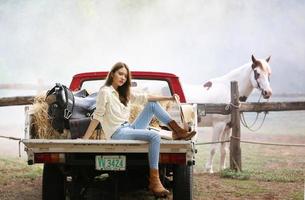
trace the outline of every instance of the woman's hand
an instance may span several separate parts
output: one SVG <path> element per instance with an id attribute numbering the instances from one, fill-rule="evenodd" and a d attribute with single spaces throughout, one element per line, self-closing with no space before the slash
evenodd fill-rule
<path id="1" fill-rule="evenodd" d="M 81 138 L 84 139 L 89 139 L 93 133 L 95 129 L 99 123 L 99 121 L 95 119 L 92 119 L 90 123 L 88 128 L 87 129 L 85 135 Z"/>
<path id="2" fill-rule="evenodd" d="M 89 139 L 90 137 L 91 136 L 87 137 L 89 136 L 85 134 L 81 139 Z"/>
<path id="3" fill-rule="evenodd" d="M 180 96 L 178 94 L 174 94 L 173 97 L 172 97 L 174 101 L 176 100 L 180 102 Z"/>
<path id="4" fill-rule="evenodd" d="M 175 100 L 174 96 L 160 96 L 152 95 L 148 95 L 148 99 L 147 97 L 148 101 L 156 102 L 154 101 L 169 101 L 173 100 L 171 101 Z M 178 97 L 180 100 L 179 96 Z"/>
<path id="5" fill-rule="evenodd" d="M 86 132 L 83 137 L 80 138 L 83 139 L 89 139 L 91 136 L 93 131 L 91 131 L 90 126 L 90 124 Z"/>

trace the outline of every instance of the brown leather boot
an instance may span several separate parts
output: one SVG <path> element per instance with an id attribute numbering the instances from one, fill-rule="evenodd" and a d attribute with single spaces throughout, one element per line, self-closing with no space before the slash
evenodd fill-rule
<path id="1" fill-rule="evenodd" d="M 171 193 L 166 189 L 163 186 L 161 182 L 159 177 L 159 173 L 158 169 L 150 169 L 149 186 L 149 190 L 157 197 L 165 197 Z"/>
<path id="2" fill-rule="evenodd" d="M 168 125 L 173 132 L 172 131 L 172 136 L 173 140 L 189 140 L 197 133 L 194 131 L 188 132 L 187 130 L 183 129 L 178 125 L 176 121 L 173 120 L 169 122 Z"/>

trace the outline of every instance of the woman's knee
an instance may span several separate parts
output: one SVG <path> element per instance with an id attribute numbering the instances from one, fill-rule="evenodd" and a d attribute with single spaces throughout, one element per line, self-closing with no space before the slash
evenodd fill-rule
<path id="1" fill-rule="evenodd" d="M 155 131 L 151 131 L 150 136 L 152 141 L 158 143 L 160 143 L 161 139 L 160 135 L 156 132 Z"/>
<path id="2" fill-rule="evenodd" d="M 152 101 L 149 101 L 147 104 L 148 107 L 152 109 L 154 108 L 156 102 Z"/>
<path id="3" fill-rule="evenodd" d="M 147 103 L 149 107 L 153 109 L 158 105 L 160 105 L 159 102 L 154 101 L 150 101 Z"/>

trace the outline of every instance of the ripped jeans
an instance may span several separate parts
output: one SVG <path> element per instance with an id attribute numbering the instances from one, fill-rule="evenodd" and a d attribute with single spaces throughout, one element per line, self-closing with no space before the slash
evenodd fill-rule
<path id="1" fill-rule="evenodd" d="M 127 123 L 123 123 L 114 133 L 111 138 L 114 139 L 129 140 L 141 140 L 149 142 L 149 147 L 148 154 L 149 164 L 150 168 L 158 169 L 159 156 L 160 150 L 160 142 L 161 138 L 157 131 L 149 130 L 147 128 L 153 116 L 156 116 L 162 123 L 167 124 L 172 120 L 168 113 L 164 110 L 158 102 L 148 102 L 145 106 L 143 110 L 140 114 L 132 124 Z"/>

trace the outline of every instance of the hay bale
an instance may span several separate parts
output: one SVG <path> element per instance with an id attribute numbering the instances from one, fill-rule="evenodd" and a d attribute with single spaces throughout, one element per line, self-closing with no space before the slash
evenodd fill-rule
<path id="1" fill-rule="evenodd" d="M 90 137 L 89 139 L 98 140 L 106 140 L 106 137 L 102 129 L 96 129 Z"/>
<path id="2" fill-rule="evenodd" d="M 64 132 L 60 133 L 54 129 L 51 125 L 48 115 L 48 110 L 49 106 L 45 100 L 46 95 L 44 94 L 39 94 L 41 95 L 37 95 L 34 99 L 34 102 L 30 110 L 30 113 L 32 113 L 31 118 L 31 136 L 32 138 L 43 139 L 66 139 L 70 137 L 70 133 L 69 130 L 64 130 Z"/>
<path id="3" fill-rule="evenodd" d="M 144 105 L 135 104 L 131 104 L 130 109 L 129 123 L 132 123 L 137 117 L 140 114 L 144 107 Z M 172 107 L 173 103 L 172 101 L 162 101 L 158 103 L 167 111 Z M 161 122 L 155 117 L 153 117 L 149 125 L 149 126 L 157 128 L 161 128 L 160 127 Z"/>

